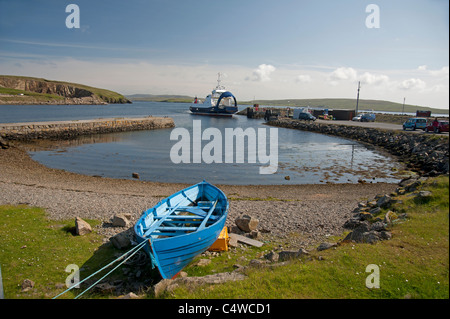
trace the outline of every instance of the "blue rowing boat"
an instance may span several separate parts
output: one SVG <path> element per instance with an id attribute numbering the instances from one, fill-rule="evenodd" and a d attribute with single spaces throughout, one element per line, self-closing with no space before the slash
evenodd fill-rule
<path id="1" fill-rule="evenodd" d="M 163 279 L 173 278 L 198 255 L 208 249 L 217 239 L 225 224 L 229 206 L 226 195 L 218 188 L 207 182 L 202 182 L 186 188 L 166 198 L 153 207 L 145 211 L 135 225 L 134 229 L 138 243 L 147 242 L 143 248 L 150 257 L 153 267 L 157 267 Z"/>

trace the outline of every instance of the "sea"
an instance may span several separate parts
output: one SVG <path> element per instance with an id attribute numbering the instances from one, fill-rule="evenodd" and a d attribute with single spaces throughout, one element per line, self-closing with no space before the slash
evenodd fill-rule
<path id="1" fill-rule="evenodd" d="M 175 128 L 84 136 L 68 141 L 54 141 L 44 147 L 31 147 L 28 152 L 33 159 L 49 167 L 87 175 L 125 179 L 133 179 L 133 173 L 137 173 L 140 180 L 160 182 L 193 184 L 205 180 L 214 184 L 235 185 L 263 185 L 306 184 L 376 182 L 397 183 L 400 179 L 401 164 L 388 154 L 377 148 L 348 139 L 309 132 L 283 128 L 275 128 L 265 125 L 263 119 L 249 119 L 245 116 L 235 115 L 230 119 L 189 114 L 189 103 L 145 102 L 135 102 L 131 104 L 90 105 L 0 105 L 0 123 L 15 123 L 48 121 L 157 116 L 173 117 Z M 224 141 L 229 131 L 255 132 L 257 145 L 252 144 L 255 140 L 246 138 L 243 145 L 238 145 L 237 139 Z M 231 154 L 230 150 L 244 151 L 245 155 Z M 208 154 L 217 155 L 212 162 Z M 216 134 L 208 139 L 206 132 Z M 220 144 L 211 144 L 213 137 Z M 225 148 L 231 142 L 232 148 Z M 247 106 L 238 106 L 241 110 Z M 216 145 L 213 151 L 210 145 Z M 198 135 L 199 128 L 202 135 Z M 180 162 L 181 157 L 186 160 Z"/>

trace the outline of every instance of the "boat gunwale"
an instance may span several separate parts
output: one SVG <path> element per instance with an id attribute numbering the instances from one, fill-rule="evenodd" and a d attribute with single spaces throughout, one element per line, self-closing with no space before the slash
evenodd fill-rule
<path id="1" fill-rule="evenodd" d="M 204 181 L 190 186 L 167 197 L 152 207 L 144 211 L 136 223 L 134 229 L 135 234 L 143 240 L 149 240 L 150 238 L 154 241 L 160 241 L 174 238 L 175 237 L 180 238 L 178 237 L 187 236 L 193 234 L 198 234 L 209 229 L 226 218 L 228 213 L 229 205 L 227 198 L 225 194 L 222 190 L 210 183 Z M 226 206 L 221 208 L 225 212 L 220 215 L 218 219 L 214 220 L 211 224 L 207 225 L 199 230 L 197 226 L 197 230 L 191 232 L 162 238 L 152 237 L 152 233 L 157 230 L 156 229 L 151 232 L 148 236 L 144 236 L 138 228 L 142 223 L 154 209 L 169 201 L 169 199 L 181 193 L 185 198 L 190 200 L 188 196 L 184 192 L 190 189 L 200 186 L 202 184 L 207 184 L 212 187 L 219 192 L 217 199 L 218 202 L 221 196 L 223 198 L 226 200 Z M 198 216 L 198 219 L 203 223 L 207 216 Z M 163 218 L 167 215 L 171 215 L 174 211 L 158 216 Z M 157 234 L 157 236 L 164 236 L 164 234 Z M 208 219 L 209 220 L 214 215 L 210 215 Z M 182 216 L 177 214 L 173 216 Z M 197 207 L 196 205 L 191 207 Z"/>

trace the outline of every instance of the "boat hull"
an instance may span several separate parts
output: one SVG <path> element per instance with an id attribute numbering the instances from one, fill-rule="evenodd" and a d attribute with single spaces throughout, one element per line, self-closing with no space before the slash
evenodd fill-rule
<path id="1" fill-rule="evenodd" d="M 190 108 L 190 112 L 195 115 L 217 116 L 222 117 L 232 117 L 235 113 L 239 112 L 238 111 L 237 107 L 227 107 L 223 109 L 216 108 L 210 107 L 201 107 L 191 106 Z"/>
<path id="2" fill-rule="evenodd" d="M 225 224 L 225 217 L 222 222 L 218 223 L 211 228 L 203 231 L 190 234 L 169 239 L 157 241 L 153 241 L 150 247 L 153 251 L 156 259 L 158 269 L 162 277 L 166 279 L 173 278 L 198 255 L 207 250 L 217 239 Z"/>
<path id="3" fill-rule="evenodd" d="M 163 279 L 174 278 L 179 272 L 197 256 L 209 248 L 216 240 L 225 225 L 228 209 L 228 202 L 224 193 L 216 187 L 206 182 L 203 182 L 187 188 L 170 196 L 159 203 L 156 206 L 145 211 L 134 227 L 135 232 L 138 243 L 145 241 L 149 243 L 144 245 L 144 249 L 151 259 L 153 266 L 157 267 Z M 188 216 L 174 213 L 164 215 L 164 204 L 168 207 L 173 207 L 177 205 L 184 205 L 188 202 L 184 200 L 183 196 L 186 196 L 190 201 L 207 200 L 217 200 L 209 219 L 193 216 Z M 190 230 L 197 228 L 191 232 L 187 232 L 181 231 L 182 227 L 161 227 L 168 232 L 162 233 L 155 231 L 147 234 L 144 227 L 151 228 L 154 223 L 163 218 L 172 219 L 166 224 L 185 223 L 190 226 L 194 223 L 198 223 L 196 227 L 187 227 Z M 197 206 L 184 206 L 195 209 Z"/>

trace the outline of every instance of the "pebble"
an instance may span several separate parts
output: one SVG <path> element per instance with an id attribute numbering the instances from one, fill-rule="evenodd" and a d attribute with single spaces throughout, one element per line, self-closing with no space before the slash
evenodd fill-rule
<path id="1" fill-rule="evenodd" d="M 112 220 L 115 215 L 126 214 L 129 228 L 133 225 L 144 211 L 158 203 L 163 198 L 188 185 L 174 184 L 162 184 L 129 180 L 120 180 L 90 177 L 47 168 L 33 161 L 24 151 L 14 148 L 0 151 L 0 161 L 3 165 L 0 177 L 0 205 L 9 204 L 16 205 L 22 203 L 45 208 L 50 219 L 59 220 L 69 220 L 78 216 L 83 219 L 95 219 L 103 221 L 100 225 L 95 227 L 96 231 L 108 238 L 124 231 L 124 227 L 112 227 Z M 307 247 L 328 237 L 342 234 L 344 222 L 352 216 L 352 211 L 363 198 L 369 198 L 378 194 L 390 193 L 396 189 L 396 184 L 377 183 L 362 185 L 355 184 L 323 185 L 284 185 L 279 187 L 267 186 L 237 186 L 227 185 L 221 188 L 228 196 L 236 199 L 231 200 L 226 226 L 230 227 L 235 226 L 235 219 L 244 215 L 250 215 L 258 221 L 258 240 L 265 241 L 289 242 L 292 247 Z M 264 200 L 270 196 L 272 200 Z M 246 201 L 246 197 L 253 198 Z"/>

